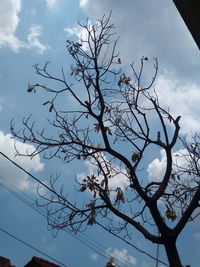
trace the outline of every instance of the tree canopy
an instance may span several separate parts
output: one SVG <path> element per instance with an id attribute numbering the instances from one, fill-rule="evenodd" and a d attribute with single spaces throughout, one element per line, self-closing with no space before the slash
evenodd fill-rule
<path id="1" fill-rule="evenodd" d="M 115 28 L 111 21 L 111 17 L 104 16 L 93 25 L 88 19 L 85 23 L 78 23 L 85 30 L 85 35 L 77 41 L 67 40 L 66 47 L 74 62 L 69 73 L 63 68 L 60 75 L 56 76 L 48 71 L 48 63 L 41 68 L 38 64 L 34 66 L 37 74 L 46 80 L 44 85 L 36 83 L 28 86 L 27 92 L 32 93 L 41 90 L 48 94 L 48 100 L 43 103 L 50 113 L 54 115 L 54 119 L 49 121 L 53 131 L 43 129 L 39 130 L 32 121 L 32 117 L 23 120 L 24 130 L 17 131 L 13 121 L 11 125 L 11 132 L 15 138 L 35 144 L 35 151 L 30 154 L 27 152 L 26 156 L 33 157 L 40 152 L 47 159 L 59 158 L 66 164 L 75 161 L 87 163 L 90 171 L 83 177 L 76 177 L 77 190 L 82 194 L 80 202 L 66 197 L 67 193 L 62 188 L 58 192 L 55 185 L 56 179 L 51 178 L 50 183 L 54 196 L 45 194 L 39 191 L 42 203 L 48 210 L 48 224 L 53 229 L 59 229 L 68 228 L 73 231 L 81 231 L 92 225 L 99 224 L 109 231 L 129 239 L 134 228 L 151 242 L 164 245 L 170 266 L 175 267 L 182 266 L 178 251 L 176 247 L 176 241 L 186 224 L 198 216 L 200 194 L 199 179 L 199 158 L 200 146 L 198 134 L 194 134 L 188 143 L 185 137 L 181 137 L 179 133 L 180 128 L 179 123 L 181 116 L 174 117 L 167 108 L 161 105 L 154 85 L 158 70 L 158 59 L 150 59 L 145 56 L 141 58 L 139 68 L 132 63 L 129 68 L 123 64 L 123 60 L 117 50 L 117 39 L 115 35 Z M 148 172 L 148 159 L 153 157 L 157 150 L 163 152 L 165 159 L 165 170 L 161 176 L 155 171 L 154 178 L 149 179 Z M 154 72 L 148 83 L 145 73 L 146 64 L 151 65 Z M 181 143 L 181 150 L 175 154 L 177 142 Z M 65 99 L 65 104 L 59 105 Z M 18 155 L 22 154 L 16 148 Z M 55 214 L 57 219 L 51 219 Z M 69 103 L 72 99 L 73 104 Z"/>

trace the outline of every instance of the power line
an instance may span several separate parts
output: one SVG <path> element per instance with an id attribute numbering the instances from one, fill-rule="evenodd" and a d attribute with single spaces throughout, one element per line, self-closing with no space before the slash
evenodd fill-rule
<path id="1" fill-rule="evenodd" d="M 6 234 L 8 235 L 14 239 L 18 241 L 32 249 L 38 252 L 52 260 L 60 265 L 62 265 L 64 267 L 68 267 L 68 266 L 62 263 L 54 258 L 50 256 L 38 249 L 29 244 L 21 239 L 17 237 L 9 232 L 5 230 L 0 227 L 0 231 L 1 231 Z"/>
<path id="2" fill-rule="evenodd" d="M 37 178 L 27 171 L 22 167 L 12 160 L 7 156 L 3 153 L 1 151 L 0 154 L 24 172 L 39 183 L 54 194 L 58 197 L 67 202 L 71 206 L 75 209 L 78 209 L 68 201 L 62 196 L 58 194 L 45 184 L 42 182 Z M 110 257 L 108 256 L 106 256 L 104 250 L 103 252 L 98 251 L 100 250 L 102 251 L 102 248 L 99 248 L 96 244 L 98 243 L 95 241 L 94 240 L 92 245 L 88 244 L 89 243 L 83 240 L 80 240 L 80 237 L 77 236 L 72 234 L 69 230 L 65 229 L 69 234 L 77 239 L 81 242 L 85 244 L 88 247 L 103 257 L 107 259 Z M 119 265 L 121 266 L 120 261 L 120 259 L 117 259 Z M 45 214 L 41 214 L 41 212 L 38 212 L 42 215 L 46 217 L 46 212 Z M 124 267 L 127 267 L 124 264 L 123 262 Z M 28 205 L 30 206 L 30 202 Z M 34 208 L 35 209 L 36 209 L 35 205 Z M 97 223 L 100 225 L 102 224 Z M 95 248 L 96 247 L 98 248 Z"/>
<path id="3" fill-rule="evenodd" d="M 17 198 L 40 214 L 44 217 L 46 218 L 46 210 L 41 208 L 34 205 L 33 198 L 32 198 L 6 181 L 6 180 L 1 177 L 0 178 L 0 185 L 6 190 L 12 194 Z M 92 240 L 89 236 L 86 238 L 83 236 L 76 235 L 66 229 L 63 230 L 67 232 L 67 233 L 80 242 L 88 247 L 107 260 L 111 257 L 105 255 L 105 253 L 106 247 L 104 247 L 99 243 L 94 240 Z M 126 265 L 120 259 L 116 259 L 116 261 L 119 267 L 121 266 L 126 267 Z M 88 237 L 89 239 L 89 240 L 87 239 Z"/>
<path id="4" fill-rule="evenodd" d="M 59 197 L 63 200 L 70 204 L 73 208 L 78 209 L 68 201 L 65 198 L 54 191 L 52 189 L 42 182 L 37 178 L 27 171 L 22 167 L 12 160 L 7 156 L 4 153 L 0 152 L 0 154 L 12 163 L 17 167 L 19 168 L 27 174 L 32 178 L 42 185 L 54 194 Z M 114 236 L 131 246 L 139 252 L 144 254 L 152 259 L 156 261 L 158 261 L 166 266 L 168 266 L 167 264 L 160 260 L 159 260 L 150 254 L 141 249 L 134 245 L 130 242 L 117 235 L 111 231 L 110 231 L 105 227 L 101 224 L 97 222 L 95 223 L 99 225 L 99 226 L 110 233 Z M 69 233 L 71 233 L 70 231 Z"/>
<path id="5" fill-rule="evenodd" d="M 134 245 L 130 242 L 124 239 L 113 232 L 108 230 L 107 228 L 102 225 L 100 226 L 103 228 L 105 228 L 103 229 L 109 232 L 109 233 L 121 240 L 131 246 L 136 250 L 141 253 L 144 254 L 154 260 L 165 265 L 165 266 L 169 266 L 169 265 L 162 261 L 156 258 L 150 254 Z"/>
<path id="6" fill-rule="evenodd" d="M 28 175 L 33 179 L 43 186 L 58 197 L 62 200 L 66 202 L 67 202 L 68 205 L 72 207 L 72 208 L 77 210 L 77 208 L 71 203 L 61 195 L 56 192 L 51 188 L 27 171 L 22 167 L 18 164 L 12 160 L 6 155 L 2 152 L 0 152 L 1 155 L 13 164 L 18 168 L 20 169 Z M 131 246 L 139 252 L 146 255 L 147 256 L 156 261 L 158 261 L 166 266 L 168 266 L 167 264 L 160 260 L 159 260 L 150 254 L 136 246 L 109 230 L 103 225 L 100 223 L 96 222 L 97 226 L 98 225 L 105 230 L 110 233 L 114 236 Z"/>

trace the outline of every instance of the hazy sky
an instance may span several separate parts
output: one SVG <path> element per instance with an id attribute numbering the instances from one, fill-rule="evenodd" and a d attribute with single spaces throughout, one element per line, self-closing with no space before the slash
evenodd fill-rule
<path id="1" fill-rule="evenodd" d="M 71 167 L 65 166 L 57 160 L 49 162 L 38 156 L 31 160 L 27 158 L 14 158 L 14 141 L 9 133 L 10 121 L 14 118 L 18 127 L 22 118 L 32 114 L 38 126 L 46 123 L 45 110 L 42 104 L 46 96 L 30 95 L 26 92 L 27 84 L 38 80 L 32 66 L 37 63 L 51 62 L 50 67 L 57 74 L 62 66 L 70 66 L 71 60 L 66 51 L 65 43 L 67 39 L 79 37 L 80 33 L 77 23 L 78 20 L 83 21 L 88 17 L 93 21 L 112 11 L 112 21 L 116 26 L 116 33 L 119 37 L 118 48 L 124 66 L 131 64 L 134 59 L 135 63 L 143 56 L 159 59 L 159 73 L 155 86 L 162 104 L 170 107 L 171 113 L 182 116 L 181 125 L 182 134 L 194 131 L 200 132 L 200 123 L 199 119 L 200 109 L 200 77 L 199 73 L 200 65 L 199 51 L 195 43 L 171 0 L 123 0 L 27 0 L 0 0 L 0 139 L 0 150 L 45 182 L 52 173 L 61 172 L 63 177 L 69 177 L 66 183 L 70 195 L 74 188 L 73 180 L 78 168 L 74 163 Z M 0 186 L 0 206 L 1 216 L 0 227 L 22 239 L 70 267 L 93 266 L 103 267 L 107 260 L 101 255 L 117 255 L 121 262 L 122 266 L 131 266 L 152 267 L 156 265 L 154 261 L 99 229 L 89 229 L 82 237 L 93 249 L 87 247 L 77 239 L 62 230 L 55 239 L 47 228 L 47 224 L 45 219 Z M 189 224 L 181 236 L 178 243 L 184 265 L 189 264 L 193 267 L 198 267 L 200 259 L 200 229 L 198 221 L 193 224 Z M 13 265 L 21 267 L 34 255 L 45 258 L 44 256 L 26 247 L 0 231 L 0 256 L 11 258 Z M 5 180 L 31 197 L 35 184 L 29 177 L 0 156 L 0 181 Z M 154 256 L 156 255 L 156 247 L 147 241 L 138 233 L 133 232 L 132 242 Z M 160 157 L 149 166 L 149 176 L 156 168 L 162 171 L 163 165 L 165 159 L 161 150 Z M 18 141 L 16 145 L 23 151 L 32 150 L 32 145 L 23 144 Z M 96 245 L 91 238 L 100 243 L 98 249 L 94 249 Z M 78 173 L 87 172 L 83 167 L 78 169 Z M 165 256 L 161 249 L 161 260 L 166 261 Z"/>

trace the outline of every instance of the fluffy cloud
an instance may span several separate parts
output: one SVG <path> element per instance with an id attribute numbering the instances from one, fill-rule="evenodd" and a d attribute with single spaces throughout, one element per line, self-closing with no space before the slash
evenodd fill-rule
<path id="1" fill-rule="evenodd" d="M 17 52 L 20 48 L 25 47 L 26 47 L 26 44 L 19 40 L 15 35 L 16 30 L 19 23 L 19 15 L 21 8 L 21 0 L 2 0 L 4 1 L 0 1 L 0 47 L 7 46 L 9 46 L 13 51 Z"/>
<path id="2" fill-rule="evenodd" d="M 128 255 L 128 251 L 125 249 L 120 250 L 118 249 L 114 249 L 110 247 L 106 250 L 106 254 L 110 257 L 113 257 L 116 261 L 120 262 L 120 266 L 122 263 L 122 265 L 131 264 L 131 266 L 135 266 L 137 262 L 135 258 L 129 254 Z"/>
<path id="3" fill-rule="evenodd" d="M 176 116 L 181 115 L 181 133 L 200 132 L 199 113 L 200 113 L 199 74 L 199 52 L 197 47 L 189 32 L 172 1 L 149 0 L 147 5 L 145 0 L 127 0 L 125 5 L 122 1 L 117 0 L 105 1 L 107 0 L 98 1 L 86 0 L 88 1 L 81 0 L 80 5 L 85 12 L 92 18 L 98 18 L 112 10 L 112 21 L 116 26 L 116 32 L 120 37 L 118 49 L 119 48 L 124 64 L 132 63 L 129 61 L 133 59 L 136 61 L 144 55 L 151 57 L 158 57 L 159 65 L 159 72 L 163 74 L 158 77 L 156 86 L 160 101 L 165 107 L 169 107 L 171 112 Z M 80 33 L 78 29 L 74 29 L 73 33 L 80 37 Z"/>
<path id="4" fill-rule="evenodd" d="M 27 37 L 28 42 L 22 41 L 16 36 L 16 32 L 18 25 L 20 21 L 19 15 L 21 10 L 21 0 L 2 0 L 4 1 L 0 1 L 0 48 L 8 46 L 9 47 L 15 52 L 19 52 L 20 49 L 23 48 L 27 49 L 36 48 L 39 53 L 42 53 L 49 48 L 49 47 L 43 44 L 39 41 L 38 37 L 42 35 L 42 30 L 41 26 L 33 26 L 30 28 L 30 32 Z M 49 0 L 49 5 L 53 5 L 54 1 L 50 1 Z"/>
<path id="5" fill-rule="evenodd" d="M 80 7 L 83 8 L 87 6 L 88 2 L 88 0 L 80 0 Z"/>
<path id="6" fill-rule="evenodd" d="M 93 261 L 97 261 L 98 259 L 98 254 L 97 253 L 93 253 L 91 254 L 91 258 Z"/>
<path id="7" fill-rule="evenodd" d="M 173 1 L 149 0 L 147 4 L 146 0 L 127 0 L 126 2 L 119 0 L 113 0 L 109 1 L 105 0 L 100 1 L 90 0 L 85 1 L 81 0 L 80 4 L 84 11 L 92 18 L 99 18 L 104 14 L 108 14 L 112 9 L 112 21 L 116 26 L 116 33 L 120 36 L 119 45 L 121 56 L 127 63 L 131 63 L 130 60 L 136 60 L 142 57 L 140 56 L 158 57 L 161 69 L 166 68 L 176 73 L 184 79 L 199 79 L 199 51 L 191 35 L 174 5 Z"/>
<path id="8" fill-rule="evenodd" d="M 28 42 L 29 46 L 29 47 L 33 47 L 37 49 L 37 50 L 40 54 L 44 53 L 45 50 L 50 49 L 50 47 L 45 45 L 41 43 L 38 37 L 42 35 L 42 27 L 39 25 L 35 25 L 30 28 L 30 32 L 27 37 Z"/>
<path id="9" fill-rule="evenodd" d="M 4 132 L 0 131 L 0 151 L 4 153 L 11 159 L 21 166 L 25 168 L 28 171 L 33 171 L 37 172 L 42 170 L 44 166 L 41 162 L 40 158 L 38 155 L 31 159 L 27 157 L 15 157 L 14 144 L 15 144 L 22 153 L 26 153 L 26 151 L 32 152 L 35 148 L 31 145 L 22 143 L 18 141 L 16 142 L 12 139 L 10 134 L 4 134 Z M 5 180 L 21 190 L 32 190 L 33 182 L 29 179 L 27 174 L 23 172 L 11 163 L 1 155 L 0 156 L 0 178 Z"/>
<path id="10" fill-rule="evenodd" d="M 71 28 L 69 27 L 64 28 L 64 30 L 67 34 L 71 36 L 75 36 L 80 40 L 81 38 L 86 39 L 87 35 L 87 32 L 83 28 L 79 26 L 76 26 Z"/>
<path id="11" fill-rule="evenodd" d="M 199 52 L 181 18 L 177 15 L 177 11 L 174 4 L 156 0 L 150 0 L 148 5 L 142 0 L 126 1 L 126 6 L 120 1 L 100 1 L 82 0 L 79 5 L 92 17 L 98 18 L 100 14 L 108 13 L 109 10 L 113 10 L 112 21 L 118 26 L 116 31 L 120 36 L 119 47 L 121 51 L 122 55 L 125 59 L 124 63 L 129 62 L 131 57 L 130 52 L 134 51 L 133 57 L 141 57 L 142 55 L 159 56 L 160 71 L 161 75 L 158 76 L 155 86 L 159 97 L 160 103 L 170 110 L 175 117 L 181 115 L 182 118 L 180 122 L 182 134 L 200 131 L 199 115 L 200 111 L 200 96 L 199 92 L 200 88 L 198 80 L 199 78 L 199 67 L 197 63 L 199 56 L 195 52 Z M 86 30 L 80 27 L 64 28 L 69 35 L 74 35 L 79 39 L 86 39 Z M 150 70 L 148 76 L 151 80 Z M 125 25 L 132 25 L 130 31 L 130 27 Z"/>
<path id="12" fill-rule="evenodd" d="M 154 159 L 149 165 L 147 169 L 149 181 L 161 181 L 163 177 L 164 173 L 166 169 L 166 164 L 167 160 L 166 159 L 166 155 L 164 150 L 161 150 L 160 153 L 161 157 L 160 159 L 158 158 Z M 172 155 L 174 163 L 175 161 L 179 166 L 183 166 L 187 164 L 187 161 L 185 157 L 182 157 L 180 156 L 186 154 L 186 150 L 184 149 L 179 149 L 181 150 L 174 152 Z"/>
<path id="13" fill-rule="evenodd" d="M 154 159 L 149 165 L 147 169 L 149 180 L 154 181 L 161 181 L 162 178 L 164 174 L 166 167 L 166 157 L 165 152 L 166 151 L 162 150 L 160 152 L 161 157 L 160 159 L 158 158 Z M 156 173 L 156 177 L 155 175 Z"/>
<path id="14" fill-rule="evenodd" d="M 159 97 L 160 104 L 166 107 L 169 107 L 171 113 L 175 116 L 181 115 L 180 126 L 181 124 L 181 131 L 184 135 L 186 133 L 190 134 L 192 132 L 200 132 L 199 112 L 200 114 L 200 93 L 199 95 L 200 86 L 194 83 L 185 82 L 181 80 L 172 77 L 160 75 L 157 80 L 155 87 L 156 87 L 156 92 L 158 93 Z"/>
<path id="15" fill-rule="evenodd" d="M 59 0 L 45 0 L 47 7 L 51 9 L 55 7 L 58 1 Z"/>

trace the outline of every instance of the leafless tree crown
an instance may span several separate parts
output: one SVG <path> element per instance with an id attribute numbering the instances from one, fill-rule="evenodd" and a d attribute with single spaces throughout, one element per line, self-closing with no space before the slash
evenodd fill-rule
<path id="1" fill-rule="evenodd" d="M 50 159 L 58 156 L 65 164 L 75 160 L 81 163 L 87 161 L 93 171 L 81 179 L 76 179 L 80 193 L 85 195 L 85 201 L 69 201 L 63 191 L 57 192 L 55 188 L 55 180 L 51 179 L 51 185 L 57 197 L 41 196 L 48 211 L 48 223 L 54 229 L 61 229 L 67 227 L 74 231 L 84 230 L 87 226 L 101 222 L 108 230 L 118 234 L 123 233 L 129 237 L 132 226 L 142 233 L 144 237 L 155 243 L 164 244 L 164 240 L 171 235 L 175 241 L 187 222 L 198 215 L 199 199 L 200 195 L 199 180 L 199 135 L 194 135 L 192 143 L 188 144 L 185 138 L 181 138 L 184 148 L 181 153 L 174 155 L 173 150 L 179 136 L 179 124 L 180 116 L 174 118 L 167 109 L 161 106 L 156 92 L 153 87 L 157 75 L 158 67 L 157 59 L 150 60 L 142 56 L 139 69 L 132 63 L 129 70 L 123 72 L 124 67 L 123 62 L 116 50 L 117 41 L 112 41 L 115 37 L 114 26 L 110 22 L 110 18 L 102 17 L 95 25 L 91 24 L 89 20 L 79 26 L 85 31 L 85 35 L 76 42 L 67 40 L 66 44 L 67 50 L 74 60 L 69 76 L 63 68 L 60 76 L 55 76 L 48 71 L 48 63 L 42 67 L 35 65 L 35 71 L 47 81 L 52 81 L 58 86 L 50 86 L 39 84 L 28 85 L 28 92 L 46 91 L 51 97 L 43 105 L 48 107 L 48 111 L 55 115 L 54 120 L 49 123 L 55 130 L 53 135 L 43 129 L 37 132 L 29 117 L 23 121 L 24 127 L 23 132 L 17 132 L 12 122 L 11 129 L 13 136 L 25 142 L 31 142 L 36 148 L 34 152 L 28 155 L 32 157 L 39 153 L 43 153 L 44 157 Z M 162 177 L 158 177 L 155 172 L 155 179 L 149 180 L 145 160 L 151 151 L 163 150 L 166 158 L 166 168 Z M 149 83 L 145 80 L 144 71 L 146 64 L 152 64 L 154 69 L 154 75 Z M 58 102 L 66 98 L 66 103 L 61 107 Z M 159 234 L 155 235 L 154 226 L 156 226 Z M 123 184 L 117 184 L 116 180 L 123 181 Z M 74 79 L 75 84 L 68 82 Z M 67 99 L 71 100 L 74 104 L 69 103 Z M 81 39 L 86 35 L 86 39 Z M 185 163 L 180 165 L 180 161 Z"/>

